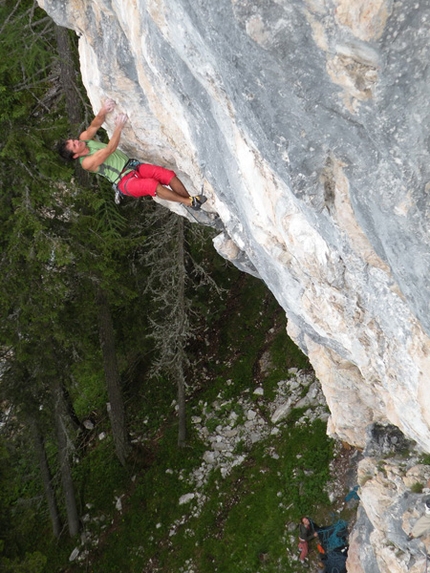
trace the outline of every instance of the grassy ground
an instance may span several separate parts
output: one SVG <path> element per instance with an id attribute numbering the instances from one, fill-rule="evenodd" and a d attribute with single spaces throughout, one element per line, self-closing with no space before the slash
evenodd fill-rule
<path id="1" fill-rule="evenodd" d="M 94 573 L 214 573 L 251 573 L 294 572 L 302 570 L 296 552 L 297 522 L 302 514 L 309 514 L 319 523 L 340 515 L 325 494 L 325 485 L 329 477 L 329 464 L 333 457 L 333 442 L 327 438 L 325 424 L 320 419 L 307 424 L 302 411 L 294 411 L 280 426 L 280 432 L 244 449 L 245 461 L 225 477 L 215 470 L 200 492 L 200 496 L 183 505 L 178 504 L 179 497 L 193 491 L 189 476 L 200 464 L 206 447 L 190 422 L 188 445 L 182 449 L 177 448 L 177 421 L 172 403 L 176 389 L 161 381 L 144 381 L 130 400 L 130 425 L 136 444 L 130 468 L 122 469 L 113 454 L 109 436 L 100 442 L 94 438 L 85 457 L 76 468 L 75 475 L 84 523 L 86 541 L 81 548 L 81 562 L 68 563 L 68 557 L 77 542 L 45 546 L 44 551 L 48 556 L 47 573 L 90 571 Z M 202 404 L 210 404 L 216 399 L 227 402 L 245 394 L 252 398 L 252 390 L 259 384 L 265 389 L 264 400 L 272 400 L 278 381 L 286 378 L 290 367 L 309 369 L 307 359 L 285 334 L 285 317 L 270 293 L 260 281 L 231 269 L 227 274 L 222 268 L 222 281 L 235 285 L 208 315 L 205 335 L 195 344 L 194 353 L 201 357 L 192 375 L 187 406 L 189 418 L 200 411 Z M 269 370 L 262 369 L 262 356 L 271 366 Z"/>

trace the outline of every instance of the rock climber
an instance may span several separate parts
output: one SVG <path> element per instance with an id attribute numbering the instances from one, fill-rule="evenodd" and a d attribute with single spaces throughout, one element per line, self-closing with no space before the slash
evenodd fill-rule
<path id="1" fill-rule="evenodd" d="M 102 143 L 94 139 L 98 130 L 104 122 L 107 114 L 113 111 L 116 104 L 112 99 L 107 99 L 87 129 L 81 133 L 78 139 L 68 139 L 59 143 L 58 150 L 63 158 L 70 161 L 78 159 L 84 170 L 101 175 L 110 181 L 119 191 L 122 195 L 136 197 L 149 196 L 180 203 L 197 211 L 206 200 L 205 195 L 190 196 L 185 187 L 174 171 L 165 168 L 160 166 L 143 163 L 133 159 L 129 159 L 118 147 L 123 128 L 128 119 L 127 114 L 119 114 L 115 120 L 115 128 L 108 144 Z"/>
<path id="2" fill-rule="evenodd" d="M 298 547 L 300 551 L 300 554 L 299 558 L 301 563 L 303 564 L 307 561 L 307 557 L 309 550 L 309 542 L 314 538 L 318 537 L 317 531 L 318 527 L 309 518 L 305 516 L 301 518 L 299 528 L 299 542 Z"/>

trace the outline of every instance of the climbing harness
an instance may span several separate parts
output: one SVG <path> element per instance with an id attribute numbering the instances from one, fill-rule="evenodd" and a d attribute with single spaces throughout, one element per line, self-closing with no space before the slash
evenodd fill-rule
<path id="1" fill-rule="evenodd" d="M 111 184 L 115 194 L 114 199 L 115 204 L 120 205 L 123 197 L 127 194 L 120 191 L 118 184 L 122 178 L 124 172 L 128 170 L 135 171 L 137 167 L 141 164 L 141 161 L 134 159 L 129 159 L 123 168 L 119 175 L 118 182 Z"/>

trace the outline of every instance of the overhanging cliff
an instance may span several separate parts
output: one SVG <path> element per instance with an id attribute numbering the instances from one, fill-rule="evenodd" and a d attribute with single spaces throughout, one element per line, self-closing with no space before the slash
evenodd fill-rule
<path id="1" fill-rule="evenodd" d="M 372 422 L 393 423 L 425 450 L 430 452 L 430 339 L 430 281 L 429 218 L 430 166 L 429 42 L 430 8 L 428 0 L 217 0 L 39 0 L 39 4 L 61 25 L 74 29 L 80 37 L 80 56 L 83 79 L 95 111 L 105 97 L 113 97 L 131 119 L 122 136 L 122 148 L 132 156 L 173 168 L 195 195 L 203 184 L 209 200 L 204 208 L 219 214 L 224 230 L 214 242 L 220 253 L 263 279 L 287 313 L 290 335 L 308 355 L 322 384 L 331 412 L 330 431 L 353 445 L 365 446 L 365 428 Z M 106 127 L 112 131 L 113 117 Z"/>

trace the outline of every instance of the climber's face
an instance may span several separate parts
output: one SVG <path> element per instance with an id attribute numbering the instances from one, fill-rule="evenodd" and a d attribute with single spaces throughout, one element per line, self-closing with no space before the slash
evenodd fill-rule
<path id="1" fill-rule="evenodd" d="M 75 159 L 81 156 L 86 154 L 87 149 L 86 142 L 82 140 L 74 139 L 69 139 L 66 146 L 69 150 L 73 152 L 74 156 Z"/>

